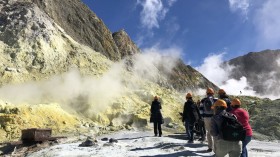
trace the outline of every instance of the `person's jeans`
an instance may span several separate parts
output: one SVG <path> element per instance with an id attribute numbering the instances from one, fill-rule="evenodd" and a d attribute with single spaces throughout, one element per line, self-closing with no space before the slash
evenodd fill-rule
<path id="1" fill-rule="evenodd" d="M 156 137 L 159 132 L 159 136 L 163 135 L 162 134 L 161 123 L 159 122 L 154 122 L 154 133 Z"/>
<path id="2" fill-rule="evenodd" d="M 190 123 L 186 118 L 185 120 L 185 125 L 186 133 L 187 135 L 189 140 L 193 141 L 194 140 L 193 133 L 194 135 L 193 131 L 194 127 L 194 123 Z"/>
<path id="3" fill-rule="evenodd" d="M 246 149 L 246 147 L 249 142 L 250 142 L 252 137 L 250 136 L 246 136 L 244 140 L 242 142 L 242 152 L 240 157 L 248 157 L 247 147 Z"/>

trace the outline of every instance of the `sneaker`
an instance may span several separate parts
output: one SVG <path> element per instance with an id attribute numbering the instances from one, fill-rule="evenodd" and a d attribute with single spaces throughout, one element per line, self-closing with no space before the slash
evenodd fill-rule
<path id="1" fill-rule="evenodd" d="M 194 143 L 194 141 L 193 140 L 189 140 L 188 143 Z"/>
<path id="2" fill-rule="evenodd" d="M 212 149 L 210 148 L 206 151 L 208 152 L 212 152 Z"/>

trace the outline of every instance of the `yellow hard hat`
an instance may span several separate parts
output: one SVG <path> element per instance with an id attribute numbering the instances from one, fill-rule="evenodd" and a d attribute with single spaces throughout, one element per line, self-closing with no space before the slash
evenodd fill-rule
<path id="1" fill-rule="evenodd" d="M 234 98 L 231 102 L 231 106 L 235 106 L 236 105 L 240 106 L 241 105 L 241 101 L 237 98 Z"/>
<path id="2" fill-rule="evenodd" d="M 206 93 L 209 94 L 214 94 L 214 90 L 211 88 L 207 88 Z"/>
<path id="3" fill-rule="evenodd" d="M 186 98 L 191 98 L 192 96 L 192 94 L 191 93 L 187 93 L 186 96 Z"/>
<path id="4" fill-rule="evenodd" d="M 222 107 L 227 108 L 227 105 L 225 101 L 221 99 L 218 99 L 211 108 L 214 109 L 216 107 Z"/>
<path id="5" fill-rule="evenodd" d="M 225 89 L 219 89 L 218 94 L 220 95 L 225 94 L 227 93 L 223 90 Z"/>

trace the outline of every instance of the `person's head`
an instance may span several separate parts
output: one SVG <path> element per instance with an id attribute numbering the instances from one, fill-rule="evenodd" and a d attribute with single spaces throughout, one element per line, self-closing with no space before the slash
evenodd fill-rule
<path id="1" fill-rule="evenodd" d="M 187 93 L 186 95 L 186 99 L 192 99 L 192 94 L 191 93 Z"/>
<path id="2" fill-rule="evenodd" d="M 157 101 L 159 100 L 159 96 L 155 95 L 157 96 L 154 96 L 154 100 Z"/>
<path id="3" fill-rule="evenodd" d="M 208 95 L 214 95 L 214 90 L 211 88 L 207 88 L 206 93 Z"/>
<path id="4" fill-rule="evenodd" d="M 219 89 L 218 91 L 218 95 L 225 95 L 226 93 L 224 89 Z"/>
<path id="5" fill-rule="evenodd" d="M 239 108 L 241 106 L 241 102 L 238 98 L 234 98 L 231 102 L 231 107 L 235 108 Z"/>
<path id="6" fill-rule="evenodd" d="M 221 99 L 218 99 L 211 108 L 215 110 L 215 111 L 220 110 L 225 110 L 227 107 L 227 105 L 225 101 Z"/>

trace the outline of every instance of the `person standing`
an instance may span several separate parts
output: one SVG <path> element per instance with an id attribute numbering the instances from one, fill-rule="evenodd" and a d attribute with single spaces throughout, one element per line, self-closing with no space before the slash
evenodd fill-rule
<path id="1" fill-rule="evenodd" d="M 211 127 L 210 132 L 213 137 L 214 137 L 215 141 L 215 156 L 218 157 L 223 157 L 227 155 L 228 153 L 229 157 L 239 157 L 241 153 L 241 142 L 239 141 L 228 141 L 223 139 L 222 126 L 222 125 L 224 118 L 223 116 L 230 114 L 231 113 L 226 112 L 227 105 L 225 101 L 221 99 L 219 99 L 214 103 L 213 107 L 215 115 L 211 118 Z"/>
<path id="2" fill-rule="evenodd" d="M 211 125 L 211 119 L 214 113 L 211 107 L 217 99 L 215 98 L 214 97 L 214 90 L 211 88 L 207 88 L 206 93 L 207 96 L 201 100 L 202 106 L 204 123 L 205 123 L 206 135 L 208 143 L 208 147 L 207 152 L 211 152 L 213 150 L 214 146 L 213 138 L 210 133 Z"/>
<path id="3" fill-rule="evenodd" d="M 159 133 L 159 137 L 163 136 L 162 135 L 161 123 L 162 125 L 163 123 L 163 117 L 161 112 L 162 106 L 161 108 L 161 103 L 159 101 L 159 97 L 157 96 L 155 96 L 151 106 L 151 115 L 150 122 L 153 122 L 154 126 L 154 134 L 156 137 Z"/>
<path id="4" fill-rule="evenodd" d="M 219 97 L 219 99 L 220 99 L 224 100 L 227 104 L 226 112 L 227 111 L 228 112 L 232 109 L 231 106 L 231 102 L 229 97 L 226 93 L 224 89 L 219 89 L 218 93 Z"/>
<path id="5" fill-rule="evenodd" d="M 195 122 L 197 122 L 199 118 L 199 111 L 195 103 L 192 98 L 192 94 L 187 92 L 186 99 L 187 100 L 184 105 L 183 116 L 183 120 L 185 123 L 186 131 L 188 138 L 189 138 L 188 143 L 194 143 L 194 128 Z"/>
<path id="6" fill-rule="evenodd" d="M 198 129 L 200 133 L 201 137 L 199 140 L 199 141 L 203 141 L 201 142 L 205 141 L 205 135 L 206 133 L 204 121 L 202 115 L 203 117 L 203 109 L 202 105 L 203 106 L 200 100 L 198 100 L 197 103 L 197 107 L 199 111 L 199 116 L 198 125 Z"/>
<path id="7" fill-rule="evenodd" d="M 237 117 L 237 119 L 241 124 L 246 131 L 246 136 L 244 140 L 242 142 L 242 150 L 241 157 L 248 157 L 248 156 L 247 147 L 246 149 L 247 144 L 251 141 L 253 132 L 252 133 L 252 129 L 249 123 L 249 115 L 247 111 L 241 108 L 240 109 L 241 103 L 242 102 L 238 99 L 236 98 L 231 101 L 232 110 L 229 112 L 233 114 Z"/>

